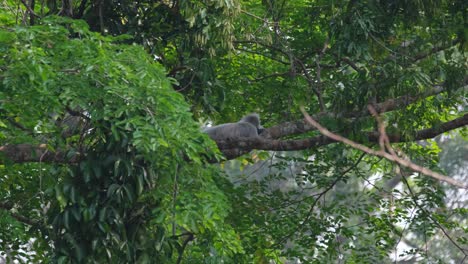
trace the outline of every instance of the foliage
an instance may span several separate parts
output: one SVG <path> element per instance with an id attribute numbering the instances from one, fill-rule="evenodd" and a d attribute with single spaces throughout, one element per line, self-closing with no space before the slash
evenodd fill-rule
<path id="1" fill-rule="evenodd" d="M 205 247 L 210 245 L 223 256 L 242 251 L 232 227 L 222 222 L 231 206 L 212 178 L 220 173 L 215 169 L 206 168 L 202 161 L 216 153 L 200 155 L 212 146 L 193 120 L 181 95 L 171 91 L 170 83 L 160 65 L 151 61 L 141 47 L 118 44 L 123 38 L 106 37 L 90 32 L 85 23 L 53 16 L 39 25 L 26 28 L 22 27 L 2 31 L 1 45 L 2 61 L 1 107 L 3 124 L 2 144 L 9 142 L 47 142 L 52 150 L 67 149 L 68 164 L 60 166 L 48 166 L 41 164 L 26 166 L 7 165 L 2 168 L 2 188 L 12 190 L 2 194 L 2 201 L 12 203 L 26 194 L 31 202 L 20 206 L 19 210 L 47 207 L 39 211 L 35 209 L 28 214 L 40 227 L 41 238 L 36 237 L 38 233 L 15 235 L 17 223 L 7 218 L 2 221 L 3 230 L 13 230 L 1 237 L 4 245 L 25 245 L 31 237 L 35 238 L 36 260 L 52 257 L 56 262 L 65 263 L 70 261 L 153 262 L 156 258 L 162 261 L 174 258 L 173 250 L 179 248 L 177 237 L 182 232 L 196 232 Z M 86 117 L 86 131 L 79 136 L 63 137 L 63 131 L 66 127 L 54 125 L 59 121 L 64 120 L 78 110 Z M 87 148 L 87 154 L 77 162 L 70 159 Z M 173 198 L 174 187 L 181 193 Z M 178 226 L 171 234 L 171 225 Z M 3 252 L 11 250 L 2 247 Z"/>
<path id="2" fill-rule="evenodd" d="M 449 122 L 466 117 L 467 53 L 466 0 L 413 1 L 375 0 L 254 1 L 204 0 L 144 1 L 6 1 L 0 4 L 0 147 L 25 144 L 47 148 L 28 161 L 14 163 L 9 155 L 0 156 L 0 251 L 7 259 L 26 262 L 199 263 L 364 263 L 418 262 L 458 263 L 468 258 L 466 192 L 377 158 L 360 153 L 342 144 L 327 143 L 303 122 L 298 106 L 303 106 L 323 125 L 334 132 L 376 149 L 380 147 L 372 136 L 377 130 L 376 120 L 366 110 L 369 103 L 378 108 L 395 151 L 404 158 L 463 182 L 468 182 L 465 166 L 466 138 L 466 127 L 438 137 L 413 142 L 424 131 L 431 130 L 440 136 Z M 213 142 L 200 132 L 200 123 L 234 122 L 250 111 L 260 113 L 265 126 L 279 146 L 295 145 L 299 151 L 277 152 L 257 142 L 259 149 L 237 159 L 214 166 L 209 164 L 221 157 Z M 316 139 L 319 143 L 305 147 L 300 143 Z M 51 159 L 49 153 L 57 153 L 57 160 Z"/>

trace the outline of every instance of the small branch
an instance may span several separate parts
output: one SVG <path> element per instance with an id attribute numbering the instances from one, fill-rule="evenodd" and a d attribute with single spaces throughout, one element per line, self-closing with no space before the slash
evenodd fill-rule
<path id="1" fill-rule="evenodd" d="M 34 11 L 26 1 L 27 0 L 21 0 L 21 1 L 26 8 L 29 13 L 34 16 L 39 17 L 41 17 L 34 12 Z"/>
<path id="2" fill-rule="evenodd" d="M 280 245 L 284 243 L 287 239 L 291 237 L 296 233 L 302 231 L 305 224 L 307 224 L 311 217 L 315 207 L 320 199 L 334 187 L 337 183 L 343 179 L 346 174 L 357 167 L 362 160 L 366 154 L 367 153 L 363 153 L 352 166 L 342 172 L 341 173 L 326 189 L 317 194 L 313 194 L 317 197 L 312 204 L 309 209 L 306 216 L 303 221 L 302 220 L 293 231 L 288 235 L 282 238 L 277 244 Z"/>
<path id="3" fill-rule="evenodd" d="M 319 102 L 320 109 L 322 112 L 325 111 L 325 105 L 323 101 L 321 92 L 317 87 L 316 88 L 317 84 L 315 84 L 306 67 L 303 62 L 297 59 L 295 59 L 295 63 L 296 61 L 302 69 L 303 72 L 309 85 L 309 86 L 315 94 L 316 95 Z"/>
<path id="4" fill-rule="evenodd" d="M 251 50 L 243 48 L 237 48 L 239 47 L 235 48 L 238 50 L 247 52 L 252 54 L 259 55 L 282 64 L 287 65 L 288 65 L 289 67 L 290 63 L 282 60 L 278 58 L 272 57 L 274 56 L 269 56 L 265 54 Z"/>
<path id="5" fill-rule="evenodd" d="M 270 78 L 281 77 L 285 77 L 291 75 L 291 70 L 288 70 L 288 71 L 280 73 L 276 72 L 271 74 L 260 77 L 255 78 L 253 79 L 248 80 L 250 81 L 261 81 Z"/>
<path id="6" fill-rule="evenodd" d="M 263 22 L 263 23 L 270 24 L 274 24 L 277 22 L 269 22 L 266 18 L 262 18 L 258 16 L 256 16 L 256 15 L 244 10 L 241 10 L 241 13 L 243 13 L 254 18 L 259 20 Z"/>
<path id="7" fill-rule="evenodd" d="M 466 185 L 451 178 L 446 176 L 430 170 L 426 168 L 413 163 L 409 160 L 405 160 L 382 151 L 376 151 L 365 146 L 357 143 L 351 140 L 335 134 L 323 127 L 318 123 L 307 113 L 303 107 L 301 107 L 301 110 L 304 115 L 306 120 L 312 125 L 318 129 L 322 134 L 336 141 L 341 142 L 354 148 L 375 156 L 383 157 L 390 161 L 392 161 L 404 167 L 410 168 L 412 170 L 426 175 L 438 180 L 446 182 L 454 186 L 461 188 L 468 189 L 468 185 Z"/>
<path id="8" fill-rule="evenodd" d="M 179 67 L 175 67 L 169 71 L 170 72 L 166 74 L 166 76 L 175 77 L 176 73 L 182 71 L 189 70 L 193 71 L 194 70 L 186 66 L 177 66 Z"/>
<path id="9" fill-rule="evenodd" d="M 11 203 L 5 202 L 1 202 L 0 205 L 0 209 L 8 210 L 12 209 L 14 205 Z"/>
<path id="10" fill-rule="evenodd" d="M 72 0 L 62 0 L 62 5 L 61 9 L 58 14 L 58 15 L 73 18 L 73 5 Z"/>
<path id="11" fill-rule="evenodd" d="M 443 50 L 451 48 L 460 43 L 460 39 L 458 39 L 453 42 L 447 45 L 445 45 L 434 47 L 429 51 L 416 54 L 413 58 L 412 63 L 414 63 L 418 61 L 436 53 Z"/>
<path id="12" fill-rule="evenodd" d="M 104 0 L 99 0 L 98 5 L 98 12 L 99 20 L 100 30 L 101 34 L 104 34 L 105 32 L 104 24 L 103 11 Z"/>
<path id="13" fill-rule="evenodd" d="M 341 57 L 341 61 L 345 62 L 347 64 L 357 72 L 359 73 L 363 72 L 363 70 L 359 68 L 356 64 L 347 57 L 343 57 L 342 59 Z"/>
<path id="14" fill-rule="evenodd" d="M 194 239 L 194 237 L 193 233 L 190 233 L 186 240 L 184 242 L 181 249 L 179 251 L 179 255 L 176 262 L 178 264 L 180 264 L 182 260 L 183 254 L 185 250 L 187 245 L 188 245 L 188 243 Z"/>
<path id="15" fill-rule="evenodd" d="M 14 213 L 10 212 L 10 215 L 14 218 L 20 222 L 27 224 L 32 226 L 38 224 L 38 222 L 30 219 L 24 216 Z"/>
<path id="16" fill-rule="evenodd" d="M 13 206 L 9 204 L 1 203 L 0 204 L 0 209 L 1 209 L 8 212 L 9 215 L 18 221 L 32 226 L 37 224 L 40 222 L 32 220 L 24 216 L 14 213 L 10 211 Z"/>
<path id="17" fill-rule="evenodd" d="M 286 51 L 275 46 L 269 45 L 269 44 L 253 40 L 237 40 L 239 41 L 234 41 L 235 44 L 253 44 L 258 45 L 264 47 L 264 48 L 272 51 L 276 51 L 281 53 L 287 57 L 290 57 L 290 53 L 289 53 Z"/>
<path id="18" fill-rule="evenodd" d="M 78 117 L 82 118 L 88 121 L 90 121 L 91 120 L 89 116 L 87 116 L 84 114 L 82 112 L 71 109 L 69 106 L 66 106 L 66 109 L 67 111 L 71 116 Z"/>
<path id="19" fill-rule="evenodd" d="M 417 198 L 409 184 L 406 178 L 407 177 L 404 173 L 402 169 L 400 169 L 400 172 L 402 176 L 403 181 L 407 187 L 410 193 L 412 199 L 415 205 L 421 210 L 427 214 L 427 215 L 433 222 L 444 234 L 451 242 L 454 246 L 460 250 L 464 255 L 466 258 L 468 255 L 468 250 L 463 248 L 449 235 L 445 229 L 437 220 L 433 218 L 429 211 L 428 211 L 419 204 Z"/>
<path id="20" fill-rule="evenodd" d="M 4 118 L 11 124 L 15 127 L 27 133 L 28 134 L 33 134 L 33 131 L 30 130 L 24 126 L 20 123 L 16 122 L 13 118 L 9 117 Z"/>
<path id="21" fill-rule="evenodd" d="M 176 234 L 176 211 L 177 197 L 178 187 L 177 183 L 178 179 L 178 175 L 179 165 L 177 164 L 176 163 L 174 177 L 173 191 L 173 195 L 172 200 L 173 198 L 172 213 L 172 236 L 175 236 Z"/>
<path id="22" fill-rule="evenodd" d="M 190 79 L 188 83 L 183 87 L 179 89 L 174 90 L 177 92 L 180 92 L 186 89 L 191 86 L 196 75 L 195 71 L 194 73 L 193 71 Z"/>
<path id="23" fill-rule="evenodd" d="M 30 25 L 34 25 L 35 23 L 35 14 L 34 14 L 30 12 Z M 35 6 L 35 0 L 30 0 L 30 5 L 29 5 L 31 10 L 34 10 Z"/>
<path id="24" fill-rule="evenodd" d="M 325 105 L 322 98 L 322 91 L 321 70 L 320 62 L 328 47 L 329 39 L 329 37 L 328 36 L 325 42 L 324 42 L 322 50 L 319 53 L 315 61 L 316 65 L 317 86 L 316 90 L 320 93 L 319 101 L 321 111 L 325 111 Z"/>
<path id="25" fill-rule="evenodd" d="M 378 125 L 379 135 L 379 144 L 383 152 L 387 149 L 393 156 L 397 156 L 390 144 L 389 138 L 388 137 L 386 133 L 385 125 L 381 118 L 378 114 L 377 112 L 372 105 L 368 105 L 369 112 L 372 114 L 377 121 Z"/>
<path id="26" fill-rule="evenodd" d="M 373 105 L 377 112 L 380 113 L 389 112 L 405 108 L 405 107 L 422 99 L 439 94 L 446 91 L 442 85 L 436 85 L 422 95 L 414 96 L 407 95 L 389 99 L 383 102 Z M 277 139 L 285 136 L 289 136 L 297 134 L 301 134 L 316 129 L 302 119 L 292 122 L 287 122 L 268 128 L 269 138 Z M 335 113 L 325 112 L 319 113 L 313 116 L 316 121 L 326 117 L 333 118 L 341 117 L 342 118 L 359 118 L 368 117 L 370 114 L 366 108 L 361 110 L 353 111 L 342 113 Z M 467 80 L 465 80 L 463 85 L 467 85 Z M 459 89 L 465 89 L 463 87 Z"/>
<path id="27" fill-rule="evenodd" d="M 421 99 L 436 95 L 446 91 L 443 85 L 435 85 L 427 91 L 422 95 L 414 95 L 416 96 L 406 95 L 389 99 L 383 102 L 378 103 L 373 105 L 377 112 L 380 113 L 388 112 L 404 108 L 409 105 Z M 347 118 L 357 118 L 366 117 L 370 114 L 367 108 L 355 111 L 351 111 L 346 113 L 342 113 L 341 116 Z"/>
<path id="28" fill-rule="evenodd" d="M 178 235 L 172 236 L 169 238 L 179 238 L 185 236 L 193 236 L 194 234 L 190 232 L 185 232 Z"/>

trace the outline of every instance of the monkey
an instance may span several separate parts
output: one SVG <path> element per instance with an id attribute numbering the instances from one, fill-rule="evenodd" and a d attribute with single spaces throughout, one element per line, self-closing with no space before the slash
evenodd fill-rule
<path id="1" fill-rule="evenodd" d="M 89 132 L 90 128 L 90 118 L 89 114 L 85 111 L 80 109 L 73 110 L 66 106 L 66 111 L 60 115 L 56 113 L 49 114 L 51 117 L 58 129 L 61 133 L 61 137 L 65 139 L 74 135 L 81 134 L 86 133 L 84 132 Z"/>
<path id="2" fill-rule="evenodd" d="M 216 126 L 204 128 L 203 132 L 208 134 L 214 141 L 231 139 L 243 137 L 252 138 L 256 137 L 263 132 L 263 128 L 260 124 L 260 119 L 259 115 L 255 113 L 252 113 L 245 116 L 239 121 L 235 123 L 231 123 L 221 124 Z"/>

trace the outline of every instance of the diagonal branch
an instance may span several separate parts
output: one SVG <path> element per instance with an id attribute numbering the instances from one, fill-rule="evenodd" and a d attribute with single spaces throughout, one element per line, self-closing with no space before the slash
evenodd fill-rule
<path id="1" fill-rule="evenodd" d="M 0 203 L 0 209 L 1 209 L 9 213 L 10 216 L 18 221 L 32 226 L 38 224 L 39 222 L 35 220 L 33 220 L 22 215 L 12 212 L 11 211 L 12 207 L 13 209 L 13 205 L 11 204 L 4 203 Z"/>
<path id="2" fill-rule="evenodd" d="M 26 8 L 29 13 L 34 16 L 39 17 L 41 17 L 37 14 L 36 14 L 29 4 L 24 0 L 21 0 L 21 1 Z"/>
<path id="3" fill-rule="evenodd" d="M 381 150 L 377 151 L 369 148 L 365 146 L 351 140 L 335 134 L 323 127 L 318 123 L 307 113 L 302 106 L 301 110 L 305 117 L 308 122 L 315 127 L 324 135 L 336 141 L 341 142 L 354 148 L 375 156 L 383 157 L 400 165 L 408 168 L 416 172 L 419 172 L 426 175 L 438 180 L 446 182 L 450 184 L 461 188 L 468 189 L 468 185 L 466 185 L 454 179 L 430 170 L 427 168 L 418 165 L 408 160 L 403 159 L 395 155 L 392 155 Z M 468 114 L 464 116 L 468 118 Z"/>

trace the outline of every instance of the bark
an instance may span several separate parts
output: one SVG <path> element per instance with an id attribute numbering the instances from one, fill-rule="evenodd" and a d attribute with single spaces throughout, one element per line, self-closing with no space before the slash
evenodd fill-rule
<path id="1" fill-rule="evenodd" d="M 31 162 L 45 162 L 68 163 L 73 163 L 78 161 L 81 156 L 80 153 L 77 153 L 67 156 L 67 151 L 59 150 L 52 150 L 47 148 L 49 147 L 45 144 L 36 145 L 26 144 L 16 144 L 14 145 L 10 144 L 8 145 L 0 146 L 0 153 L 4 156 L 0 159 L 0 163 L 4 163 L 4 158 L 8 162 L 20 163 Z"/>
<path id="2" fill-rule="evenodd" d="M 232 159 L 249 152 L 254 149 L 276 151 L 295 151 L 315 148 L 337 142 L 325 136 L 321 135 L 316 137 L 294 140 L 273 140 L 262 137 L 254 138 L 245 138 L 234 140 L 228 140 L 216 142 L 218 146 L 227 159 Z M 36 146 L 28 144 L 18 144 L 16 145 L 8 145 L 0 146 L 0 153 L 8 160 L 15 163 L 34 162 L 74 163 L 83 157 L 83 153 L 76 153 L 67 157 L 67 150 L 52 150 L 47 148 L 47 145 L 43 144 Z M 426 129 L 421 130 L 416 132 L 413 138 L 404 138 L 397 134 L 387 134 L 391 143 L 423 140 L 433 138 L 443 133 L 468 125 L 468 114 L 451 121 Z M 378 143 L 380 135 L 378 132 L 364 132 L 365 140 L 357 141 L 361 143 Z M 1 159 L 0 163 L 4 163 Z"/>

